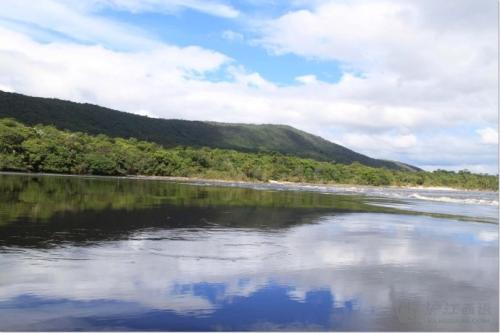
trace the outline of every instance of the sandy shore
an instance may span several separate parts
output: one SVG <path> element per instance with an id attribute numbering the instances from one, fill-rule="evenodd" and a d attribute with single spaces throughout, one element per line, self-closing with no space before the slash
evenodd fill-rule
<path id="1" fill-rule="evenodd" d="M 346 188 L 391 188 L 396 189 L 419 190 L 450 191 L 476 191 L 495 192 L 488 190 L 472 190 L 448 187 L 428 186 L 394 186 L 392 185 L 380 186 L 353 184 L 325 183 L 312 183 L 300 182 L 278 181 L 270 180 L 265 182 L 263 181 L 246 181 L 232 180 L 210 179 L 191 177 L 181 177 L 159 176 L 147 176 L 137 175 L 135 176 L 129 176 L 121 177 L 119 178 L 136 179 L 147 179 L 154 180 L 173 181 L 199 183 L 205 183 L 225 185 L 232 185 L 236 184 L 247 185 L 265 185 L 272 184 L 288 186 L 315 187 Z"/>

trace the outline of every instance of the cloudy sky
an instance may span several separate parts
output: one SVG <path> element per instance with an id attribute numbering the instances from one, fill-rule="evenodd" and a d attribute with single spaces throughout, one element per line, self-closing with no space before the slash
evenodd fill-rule
<path id="1" fill-rule="evenodd" d="M 211 1 L 193 0 L 45 0 L 35 1 L 1 0 L 0 5 L 0 90 L 93 103 L 121 110 L 155 117 L 236 122 L 288 124 L 321 136 L 373 157 L 403 161 L 430 170 L 441 168 L 456 170 L 466 168 L 478 172 L 498 173 L 498 12 L 496 0 L 309 0 L 280 1 L 268 0 Z"/>

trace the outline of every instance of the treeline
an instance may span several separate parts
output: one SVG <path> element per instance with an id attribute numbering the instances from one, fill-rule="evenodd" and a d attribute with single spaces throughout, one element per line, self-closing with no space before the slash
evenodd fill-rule
<path id="1" fill-rule="evenodd" d="M 157 144 L 134 139 L 112 138 L 102 135 L 93 136 L 77 132 L 62 131 L 50 126 L 40 126 L 29 127 L 10 119 L 0 119 L 0 170 L 11 171 L 105 175 L 146 175 L 194 177 L 233 180 L 266 181 L 271 180 L 297 182 L 375 185 L 443 186 L 470 189 L 498 190 L 498 176 L 474 174 L 467 171 L 454 172 L 441 170 L 432 172 L 414 172 L 390 170 L 383 168 L 374 168 L 355 163 L 349 165 L 324 162 L 272 153 L 244 153 L 231 150 L 202 148 L 177 148 L 167 149 Z"/>

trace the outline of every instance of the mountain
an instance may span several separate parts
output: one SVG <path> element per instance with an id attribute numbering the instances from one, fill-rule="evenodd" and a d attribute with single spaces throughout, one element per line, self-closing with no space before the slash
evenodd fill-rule
<path id="1" fill-rule="evenodd" d="M 51 98 L 32 97 L 20 94 L 0 91 L 0 118 L 9 117 L 29 125 L 43 124 L 52 125 L 58 128 L 95 134 L 103 134 L 114 137 L 135 138 L 160 144 L 166 147 L 183 146 L 231 149 L 244 152 L 274 152 L 325 161 L 349 164 L 355 162 L 369 166 L 414 171 L 421 170 L 416 167 L 402 163 L 371 158 L 319 137 L 286 125 L 271 125 L 237 124 L 169 119 L 157 119 L 114 110 L 91 104 L 74 102 Z"/>

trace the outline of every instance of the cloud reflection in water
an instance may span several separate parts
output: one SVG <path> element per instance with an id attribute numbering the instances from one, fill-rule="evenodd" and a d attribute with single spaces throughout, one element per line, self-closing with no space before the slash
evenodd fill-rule
<path id="1" fill-rule="evenodd" d="M 271 329 L 327 330 L 338 329 L 371 330 L 416 330 L 437 329 L 484 330 L 498 328 L 497 225 L 459 222 L 429 217 L 366 213 L 353 213 L 319 217 L 313 223 L 275 230 L 215 227 L 206 229 L 180 228 L 169 229 L 151 228 L 134 231 L 127 239 L 103 241 L 89 246 L 66 245 L 50 249 L 21 249 L 4 253 L 0 258 L 0 267 L 5 267 L 0 278 L 0 320 L 2 329 L 112 329 L 222 329 L 226 330 Z M 470 304 L 475 311 L 468 314 L 447 312 L 446 304 L 455 304 L 461 310 Z M 490 313 L 479 313 L 479 307 L 492 309 Z"/>

